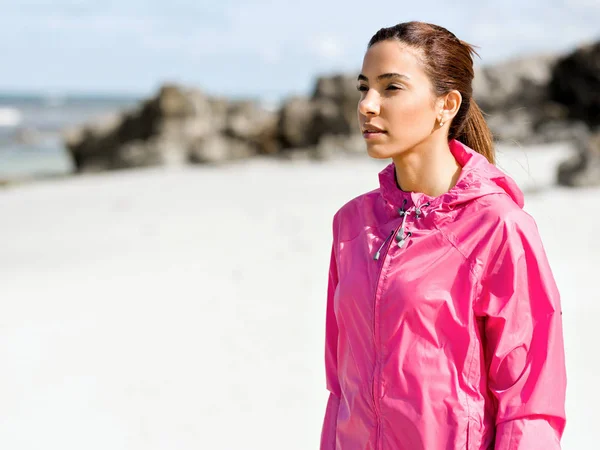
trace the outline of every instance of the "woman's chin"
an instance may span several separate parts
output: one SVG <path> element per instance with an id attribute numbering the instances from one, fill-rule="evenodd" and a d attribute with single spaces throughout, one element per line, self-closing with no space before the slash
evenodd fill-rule
<path id="1" fill-rule="evenodd" d="M 390 153 L 385 147 L 380 145 L 372 144 L 371 145 L 367 144 L 367 152 L 370 157 L 376 159 L 387 159 L 391 157 Z"/>

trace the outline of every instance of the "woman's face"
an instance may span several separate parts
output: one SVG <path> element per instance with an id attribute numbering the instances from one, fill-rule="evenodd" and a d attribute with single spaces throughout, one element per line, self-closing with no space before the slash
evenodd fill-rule
<path id="1" fill-rule="evenodd" d="M 358 118 L 361 131 L 366 141 L 368 154 L 373 158 L 386 159 L 414 148 L 428 139 L 434 131 L 440 129 L 438 120 L 443 102 L 437 104 L 432 89 L 432 85 L 418 58 L 418 51 L 394 40 L 387 40 L 376 43 L 368 49 L 363 60 L 362 71 L 358 78 L 358 88 L 361 94 L 358 106 Z M 368 132 L 378 127 L 383 132 Z"/>

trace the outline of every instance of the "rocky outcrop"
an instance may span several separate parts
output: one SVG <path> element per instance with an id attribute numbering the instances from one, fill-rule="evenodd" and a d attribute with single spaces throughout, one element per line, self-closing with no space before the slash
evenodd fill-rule
<path id="1" fill-rule="evenodd" d="M 571 159 L 564 162 L 558 169 L 557 179 L 559 184 L 570 186 L 595 186 L 600 185 L 600 42 L 582 46 L 570 54 L 559 59 L 553 70 L 552 78 L 549 84 L 549 95 L 551 100 L 563 106 L 569 120 L 585 124 L 588 133 L 581 132 L 577 143 L 579 153 Z"/>
<path id="2" fill-rule="evenodd" d="M 559 59 L 553 70 L 552 78 L 549 84 L 549 93 L 551 100 L 565 106 L 569 118 L 583 122 L 591 128 L 600 126 L 600 42 L 597 43 L 583 46 L 579 48 L 572 53 Z"/>
<path id="3" fill-rule="evenodd" d="M 269 110 L 252 101 L 235 101 L 207 96 L 202 91 L 171 85 L 164 86 L 157 94 L 134 109 L 67 132 L 64 139 L 79 171 L 92 171 L 165 164 L 216 163 L 251 157 L 255 155 L 274 155 L 286 158 L 323 158 L 365 152 L 364 143 L 359 133 L 356 110 L 359 96 L 354 75 L 340 75 L 318 77 L 311 95 L 304 97 L 293 97 L 284 101 L 277 111 Z M 474 83 L 474 97 L 484 112 L 496 140 L 515 142 L 523 145 L 566 140 L 575 140 L 582 149 L 589 149 L 586 140 L 591 128 L 600 124 L 600 42 L 563 57 L 548 55 L 519 58 L 489 67 L 477 68 Z"/>
<path id="4" fill-rule="evenodd" d="M 525 145 L 576 139 L 580 133 L 580 125 L 568 119 L 568 109 L 551 98 L 548 89 L 558 57 L 550 55 L 543 55 L 534 57 L 520 58 L 489 67 L 478 68 L 474 80 L 474 97 L 486 115 L 486 119 L 496 140 L 515 142 Z"/>
<path id="5" fill-rule="evenodd" d="M 155 98 L 149 99 L 135 109 L 100 119 L 93 123 L 65 131 L 64 136 L 66 145 L 73 158 L 78 172 L 99 171 L 135 167 L 192 163 L 217 163 L 250 157 L 256 155 L 279 155 L 285 158 L 325 158 L 333 156 L 333 150 L 343 153 L 363 152 L 364 144 L 356 126 L 356 105 L 358 94 L 353 80 L 348 76 L 320 77 L 310 98 L 294 97 L 286 101 L 278 111 L 270 111 L 251 101 L 233 101 L 205 96 L 201 91 L 172 85 L 164 86 Z"/>
<path id="6" fill-rule="evenodd" d="M 181 164 L 189 162 L 208 163 L 225 161 L 249 157 L 257 154 L 274 152 L 277 146 L 277 114 L 268 111 L 253 102 L 247 101 L 232 102 L 222 99 L 210 98 L 198 90 L 169 85 L 162 88 L 156 97 L 145 102 L 135 109 L 102 119 L 94 123 L 65 131 L 65 142 L 79 172 L 106 170 L 167 164 Z"/>
<path id="7" fill-rule="evenodd" d="M 477 70 L 474 82 L 474 96 L 487 115 L 486 119 L 496 139 L 500 141 L 512 141 L 522 144 L 530 144 L 563 141 L 573 142 L 578 149 L 577 155 L 566 161 L 558 167 L 557 183 L 568 186 L 583 186 L 600 185 L 600 42 L 583 46 L 564 56 L 542 56 L 534 58 L 524 58 Z"/>
<path id="8" fill-rule="evenodd" d="M 357 102 L 359 97 L 354 76 L 344 75 L 335 75 L 330 77 L 320 77 L 316 80 L 315 87 L 309 98 L 295 97 L 285 101 L 280 110 L 278 138 L 281 152 L 283 156 L 294 157 L 291 153 L 317 158 L 325 158 L 332 157 L 335 153 L 342 154 L 350 154 L 364 151 L 364 143 L 358 128 L 357 111 Z"/>
<path id="9" fill-rule="evenodd" d="M 333 156 L 334 151 L 344 153 L 363 152 L 364 146 L 357 127 L 356 106 L 358 95 L 352 76 L 319 77 L 311 97 L 295 97 L 285 101 L 278 111 L 270 111 L 251 101 L 233 101 L 205 96 L 201 91 L 172 85 L 164 86 L 155 98 L 149 99 L 135 109 L 101 119 L 91 124 L 64 131 L 65 144 L 73 158 L 78 172 L 84 172 L 159 165 L 194 163 L 217 163 L 250 157 L 256 155 L 279 155 L 285 158 L 327 158 Z"/>

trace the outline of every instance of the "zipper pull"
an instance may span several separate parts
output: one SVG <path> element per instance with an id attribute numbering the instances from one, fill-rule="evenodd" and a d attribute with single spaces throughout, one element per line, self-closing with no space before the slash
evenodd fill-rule
<path id="1" fill-rule="evenodd" d="M 374 256 L 373 260 L 378 260 L 380 256 L 380 254 L 382 250 L 385 245 L 389 240 L 393 234 L 394 229 L 393 231 L 392 229 L 390 233 L 388 236 L 384 241 Z"/>
<path id="2" fill-rule="evenodd" d="M 410 232 L 411 231 L 407 232 L 406 237 L 403 234 L 401 237 L 397 237 L 400 235 L 399 233 L 396 237 L 398 247 L 401 248 L 405 245 L 407 238 L 411 236 L 413 234 Z M 403 231 L 402 229 L 401 231 Z"/>
<path id="3" fill-rule="evenodd" d="M 404 235 L 405 231 L 404 226 L 401 226 L 401 227 L 395 237 L 396 243 L 397 241 L 398 246 L 402 246 L 400 244 L 403 240 L 404 242 Z"/>

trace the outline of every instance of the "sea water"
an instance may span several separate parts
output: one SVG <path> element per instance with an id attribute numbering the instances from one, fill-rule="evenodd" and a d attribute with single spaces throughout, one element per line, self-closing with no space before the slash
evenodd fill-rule
<path id="1" fill-rule="evenodd" d="M 0 93 L 0 180 L 16 178 L 66 174 L 73 171 L 73 162 L 63 143 L 62 131 L 69 127 L 86 123 L 98 117 L 135 106 L 140 101 L 136 97 L 96 95 L 74 95 L 70 96 Z"/>

